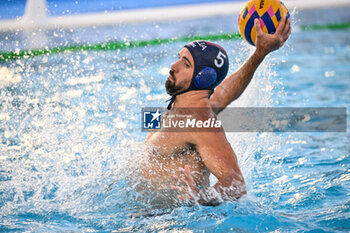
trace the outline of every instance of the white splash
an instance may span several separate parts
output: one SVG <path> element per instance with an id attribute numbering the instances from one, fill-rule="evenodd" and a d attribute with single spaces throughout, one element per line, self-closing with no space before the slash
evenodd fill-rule
<path id="1" fill-rule="evenodd" d="M 66 84 L 73 86 L 78 85 L 84 85 L 92 83 L 97 83 L 102 81 L 103 79 L 103 74 L 99 74 L 99 75 L 87 77 L 73 78 L 68 79 L 66 82 Z"/>
<path id="2" fill-rule="evenodd" d="M 20 83 L 22 80 L 21 76 L 19 74 L 15 74 L 12 70 L 6 67 L 0 67 L 0 88 L 11 86 L 15 84 Z"/>

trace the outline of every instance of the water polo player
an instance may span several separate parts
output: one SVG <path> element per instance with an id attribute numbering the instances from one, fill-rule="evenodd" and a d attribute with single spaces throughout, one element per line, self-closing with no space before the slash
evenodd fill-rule
<path id="1" fill-rule="evenodd" d="M 201 131 L 189 130 L 180 132 L 167 130 L 163 127 L 156 132 L 149 132 L 144 142 L 152 148 L 152 154 L 142 172 L 142 176 L 160 193 L 164 193 L 165 199 L 188 200 L 207 205 L 215 205 L 224 200 L 234 200 L 246 193 L 245 182 L 235 154 L 226 138 L 225 133 L 222 127 L 214 131 Z M 216 44 L 205 41 L 195 41 L 184 46 L 178 53 L 179 58 L 171 67 L 170 74 L 165 84 L 167 93 L 172 97 L 168 106 L 169 112 L 161 117 L 165 119 L 171 115 L 171 121 L 181 120 L 183 116 L 175 113 L 183 112 L 198 119 L 216 119 L 216 115 L 234 100 L 242 94 L 252 78 L 255 71 L 266 55 L 282 46 L 289 37 L 291 29 L 289 20 L 282 20 L 277 29 L 275 34 L 264 33 L 261 29 L 259 20 L 255 20 L 256 35 L 256 49 L 248 60 L 232 74 L 225 78 L 228 71 L 229 63 L 228 55 L 223 48 Z M 210 173 L 217 177 L 217 183 L 211 187 L 209 181 Z"/>

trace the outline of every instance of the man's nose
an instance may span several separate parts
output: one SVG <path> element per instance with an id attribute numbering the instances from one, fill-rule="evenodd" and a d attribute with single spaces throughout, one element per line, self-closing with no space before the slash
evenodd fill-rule
<path id="1" fill-rule="evenodd" d="M 175 73 L 176 73 L 178 69 L 178 65 L 179 61 L 178 61 L 174 63 L 173 63 L 170 68 L 171 68 L 171 70 Z"/>
<path id="2" fill-rule="evenodd" d="M 175 65 L 177 63 L 175 63 L 173 64 L 172 64 L 170 68 L 172 69 L 169 71 L 175 73 Z"/>

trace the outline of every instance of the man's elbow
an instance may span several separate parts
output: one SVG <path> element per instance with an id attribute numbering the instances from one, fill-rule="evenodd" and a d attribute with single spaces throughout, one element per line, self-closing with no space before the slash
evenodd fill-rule
<path id="1" fill-rule="evenodd" d="M 222 183 L 216 187 L 217 191 L 221 193 L 224 200 L 230 201 L 239 199 L 239 198 L 247 193 L 246 188 L 245 182 L 242 176 L 242 179 L 237 179 L 237 176 L 235 179 L 231 179 L 231 180 L 229 183 L 223 184 Z"/>

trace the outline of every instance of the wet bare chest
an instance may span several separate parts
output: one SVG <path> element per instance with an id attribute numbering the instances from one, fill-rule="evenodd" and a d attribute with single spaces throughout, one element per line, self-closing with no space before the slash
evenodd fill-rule
<path id="1" fill-rule="evenodd" d="M 149 158 L 147 169 L 144 173 L 145 177 L 153 179 L 162 179 L 163 181 L 167 180 L 171 182 L 173 175 L 177 174 L 179 167 L 189 166 L 195 177 L 194 178 L 200 183 L 206 183 L 207 177 L 207 170 L 199 154 L 196 150 L 195 145 L 191 143 L 191 139 L 186 133 L 170 132 L 158 132 L 150 134 L 145 143 L 153 147 L 153 154 Z"/>

